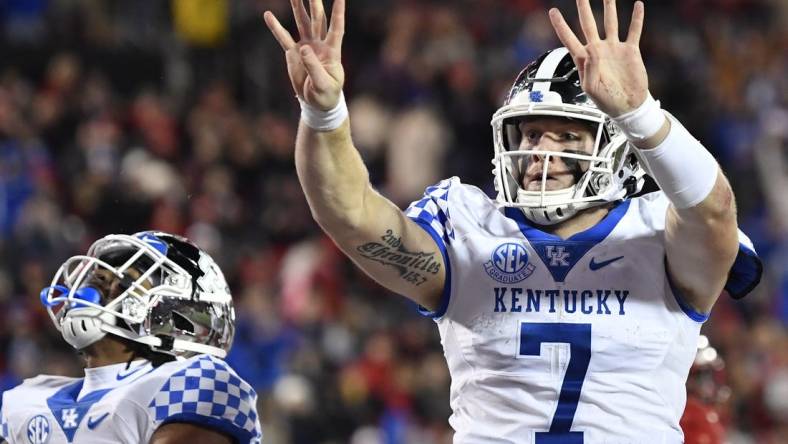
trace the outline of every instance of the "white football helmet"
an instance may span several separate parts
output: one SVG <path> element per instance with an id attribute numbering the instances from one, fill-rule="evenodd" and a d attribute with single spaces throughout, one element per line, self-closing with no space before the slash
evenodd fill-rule
<path id="1" fill-rule="evenodd" d="M 529 220 L 541 225 L 551 225 L 568 219 L 580 210 L 624 199 L 640 191 L 644 182 L 644 173 L 633 149 L 608 116 L 598 109 L 581 88 L 578 71 L 567 49 L 562 47 L 549 51 L 527 66 L 517 77 L 503 105 L 494 115 L 491 122 L 494 134 L 493 172 L 498 201 L 500 205 L 520 208 Z M 530 118 L 551 116 L 588 122 L 596 132 L 593 152 L 588 155 L 564 152 L 519 149 L 521 138 L 519 123 Z M 559 190 L 545 190 L 550 157 L 557 157 L 569 164 L 578 165 L 580 174 L 576 174 L 576 183 L 571 187 Z M 526 191 L 521 186 L 527 160 L 536 156 L 544 159 L 540 191 Z"/>
<path id="2" fill-rule="evenodd" d="M 229 350 L 234 335 L 235 317 L 230 290 L 220 269 L 211 257 L 185 238 L 161 232 L 141 232 L 133 235 L 109 235 L 93 243 L 86 254 L 74 256 L 65 261 L 56 273 L 50 285 L 41 292 L 41 299 L 56 327 L 68 343 L 77 349 L 83 349 L 109 334 L 147 345 L 155 352 L 187 357 L 199 353 L 206 353 L 224 358 Z M 106 283 L 100 276 L 111 276 L 119 290 L 109 293 Z"/>

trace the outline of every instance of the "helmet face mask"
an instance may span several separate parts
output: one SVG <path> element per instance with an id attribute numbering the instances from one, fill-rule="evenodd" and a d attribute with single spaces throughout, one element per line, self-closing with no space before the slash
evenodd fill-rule
<path id="1" fill-rule="evenodd" d="M 577 70 L 566 48 L 559 48 L 546 53 L 530 64 L 519 74 L 503 105 L 494 115 L 491 123 L 494 135 L 494 179 L 500 205 L 520 208 L 531 221 L 541 225 L 551 225 L 568 219 L 580 210 L 627 198 L 642 189 L 644 174 L 631 147 L 609 118 L 599 110 L 581 89 Z M 550 151 L 538 149 L 523 149 L 518 142 L 521 138 L 519 126 L 523 121 L 547 118 L 581 122 L 592 128 L 593 146 L 592 150 L 575 150 L 568 146 L 563 151 Z M 574 184 L 562 189 L 549 189 L 547 182 L 551 160 L 560 159 L 570 170 L 574 164 Z M 542 158 L 541 187 L 523 189 L 524 165 L 533 157 Z"/>
<path id="2" fill-rule="evenodd" d="M 585 122 L 565 119 L 537 117 L 517 117 L 505 119 L 503 123 L 503 132 L 506 136 L 505 147 L 508 154 L 512 159 L 510 164 L 512 177 L 526 190 L 540 189 L 540 183 L 547 191 L 570 186 L 579 181 L 583 174 L 589 170 L 593 155 L 590 150 L 598 133 L 598 125 L 592 125 Z M 544 133 L 551 134 L 550 148 L 541 141 Z M 543 178 L 554 180 L 549 184 L 544 182 Z M 560 151 L 552 150 L 557 146 L 561 147 Z M 572 182 L 567 183 L 567 178 L 571 178 Z M 546 167 L 550 163 L 554 163 L 552 167 Z"/>
<path id="3" fill-rule="evenodd" d="M 110 235 L 96 241 L 85 254 L 72 257 L 64 262 L 54 276 L 51 285 L 41 292 L 41 299 L 55 325 L 69 344 L 78 349 L 83 349 L 109 334 L 148 345 L 153 351 L 179 356 L 207 353 L 224 358 L 232 342 L 235 316 L 230 291 L 220 269 L 208 255 L 185 239 L 165 233 L 143 232 L 132 235 Z"/>

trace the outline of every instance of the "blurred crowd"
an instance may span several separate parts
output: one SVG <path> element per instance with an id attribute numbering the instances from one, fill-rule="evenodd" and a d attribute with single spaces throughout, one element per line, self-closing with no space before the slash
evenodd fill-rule
<path id="1" fill-rule="evenodd" d="M 186 235 L 214 256 L 225 271 L 235 296 L 238 318 L 236 340 L 228 361 L 258 390 L 266 442 L 288 444 L 450 443 L 448 375 L 435 326 L 402 297 L 387 294 L 348 262 L 312 220 L 296 178 L 292 157 L 299 110 L 287 77 L 282 52 L 262 22 L 262 11 L 271 10 L 295 33 L 288 0 L 0 0 L 0 368 L 0 392 L 37 373 L 81 375 L 81 361 L 50 324 L 37 296 L 61 262 L 104 234 L 155 229 Z M 788 55 L 788 2 L 781 0 L 647 0 L 643 47 L 652 93 L 714 153 L 730 179 L 737 197 L 740 226 L 751 236 L 766 265 L 763 283 L 743 301 L 721 298 L 703 329 L 725 362 L 724 383 L 729 389 L 720 407 L 730 443 L 778 443 L 788 435 Z M 426 186 L 453 174 L 491 193 L 492 132 L 488 122 L 514 77 L 527 62 L 558 43 L 546 17 L 549 5 L 573 15 L 573 0 L 349 1 L 343 54 L 354 137 L 377 189 L 403 207 L 420 196 Z M 620 17 L 628 17 L 632 4 L 619 1 Z"/>

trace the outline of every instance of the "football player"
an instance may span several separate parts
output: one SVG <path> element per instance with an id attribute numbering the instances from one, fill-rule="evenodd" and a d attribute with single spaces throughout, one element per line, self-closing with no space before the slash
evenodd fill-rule
<path id="1" fill-rule="evenodd" d="M 256 407 L 257 395 L 251 386 L 223 361 L 233 339 L 235 317 L 230 291 L 221 270 L 210 256 L 186 239 L 162 232 L 143 232 L 132 235 L 110 235 L 96 241 L 85 254 L 71 257 L 62 264 L 49 286 L 41 291 L 41 299 L 57 329 L 68 343 L 80 352 L 85 362 L 85 377 L 79 378 L 43 375 L 26 380 L 20 385 L 2 394 L 0 434 L 10 444 L 120 443 L 137 444 L 211 443 L 260 443 L 262 434 Z"/>
<path id="2" fill-rule="evenodd" d="M 730 389 L 725 382 L 726 376 L 725 363 L 705 335 L 700 335 L 698 339 L 697 352 L 689 373 L 687 384 L 687 402 L 680 423 L 685 439 L 684 444 L 721 444 L 726 442 L 726 416 L 722 413 L 726 410 L 726 403 L 730 397 Z"/>
<path id="3" fill-rule="evenodd" d="M 452 379 L 450 400 L 455 443 L 496 443 L 683 442 L 679 422 L 686 399 L 684 384 L 693 360 L 700 328 L 723 290 L 738 298 L 750 291 L 760 278 L 761 265 L 747 238 L 738 232 L 733 192 L 712 155 L 649 94 L 648 79 L 638 46 L 644 17 L 644 3 L 636 1 L 626 40 L 619 39 L 615 0 L 604 1 L 604 37 L 600 36 L 588 0 L 577 1 L 585 44 L 578 39 L 555 8 L 549 11 L 550 20 L 564 47 L 549 51 L 527 66 L 516 79 L 502 107 L 493 116 L 496 201 L 454 177 L 428 188 L 423 198 L 403 212 L 371 187 L 366 169 L 352 142 L 343 94 L 344 72 L 341 61 L 345 0 L 335 0 L 329 26 L 320 0 L 311 0 L 309 12 L 300 0 L 291 1 L 300 39 L 296 41 L 269 11 L 264 20 L 285 52 L 289 76 L 302 109 L 295 156 L 300 181 L 316 221 L 357 265 L 388 289 L 413 299 L 437 322 Z M 662 189 L 639 197 L 646 172 Z"/>

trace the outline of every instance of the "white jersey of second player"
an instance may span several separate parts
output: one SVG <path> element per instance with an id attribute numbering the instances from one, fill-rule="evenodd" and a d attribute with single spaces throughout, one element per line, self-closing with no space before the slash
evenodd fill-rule
<path id="1" fill-rule="evenodd" d="M 441 249 L 446 263 L 447 280 L 441 309 L 429 314 L 436 319 L 452 379 L 450 423 L 455 430 L 454 443 L 569 443 L 678 443 L 684 441 L 679 422 L 685 403 L 685 381 L 696 352 L 699 330 L 707 315 L 693 311 L 672 288 L 665 267 L 664 228 L 668 199 L 660 192 L 620 202 L 598 225 L 564 240 L 534 228 L 518 208 L 500 208 L 480 190 L 451 178 L 427 190 L 424 199 L 413 203 L 405 213 L 431 234 Z M 744 235 L 738 264 L 755 271 L 757 258 Z M 381 255 L 386 248 L 406 258 L 407 252 L 381 244 Z M 430 266 L 423 261 L 414 263 L 426 273 Z"/>
<path id="2" fill-rule="evenodd" d="M 155 368 L 147 361 L 134 361 L 128 369 L 126 363 L 86 369 L 84 378 L 72 378 L 44 375 L 25 380 L 22 384 L 4 393 L 2 398 L 0 434 L 11 444 L 64 444 L 68 443 L 113 444 L 134 444 L 147 443 L 157 428 L 169 422 L 188 422 L 210 428 L 232 437 L 239 443 L 261 443 L 262 434 L 256 407 L 257 396 L 252 387 L 237 375 L 223 360 L 207 355 L 199 355 L 188 359 L 169 362 Z"/>

